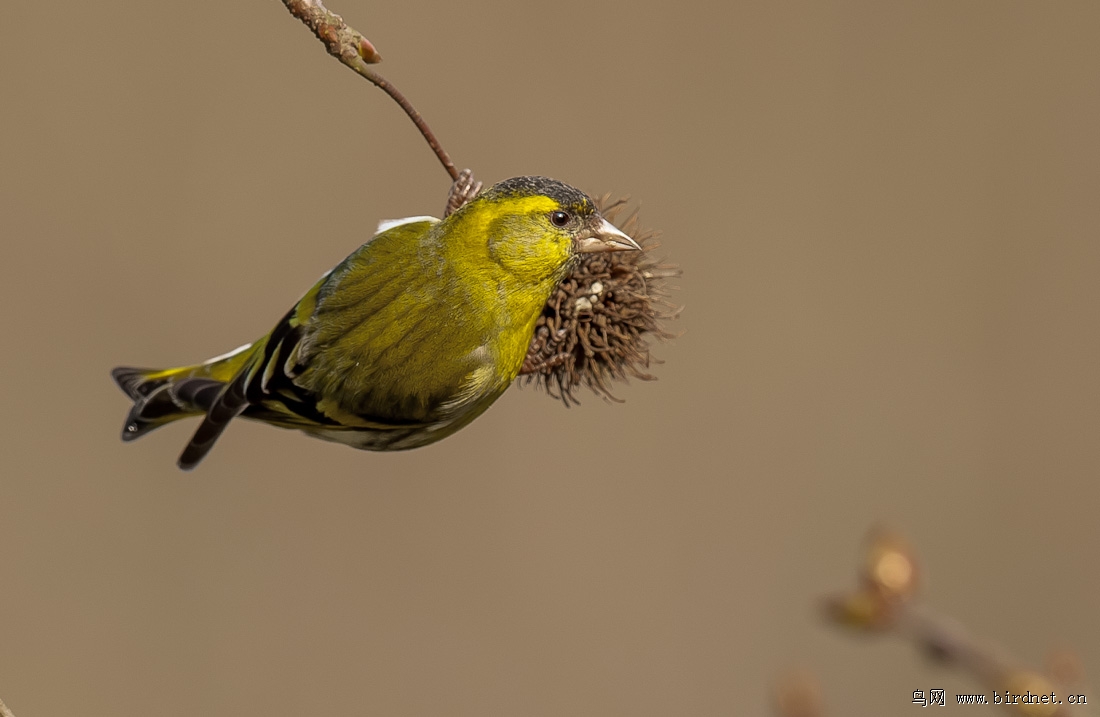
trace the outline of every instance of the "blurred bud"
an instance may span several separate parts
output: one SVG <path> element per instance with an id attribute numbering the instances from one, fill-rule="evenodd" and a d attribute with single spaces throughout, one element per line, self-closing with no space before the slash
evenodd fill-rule
<path id="1" fill-rule="evenodd" d="M 897 620 L 897 604 L 878 591 L 864 589 L 854 593 L 828 598 L 825 603 L 826 616 L 834 622 L 848 627 L 872 631 L 880 631 L 891 627 Z"/>
<path id="2" fill-rule="evenodd" d="M 807 671 L 800 670 L 783 675 L 777 683 L 774 695 L 774 709 L 777 717 L 822 717 L 824 712 L 821 686 L 815 675 Z"/>
<path id="3" fill-rule="evenodd" d="M 1085 673 L 1079 655 L 1071 649 L 1064 647 L 1053 649 L 1048 653 L 1046 661 L 1046 671 L 1055 682 L 1067 686 L 1074 687 L 1082 685 L 1085 680 Z"/>
<path id="4" fill-rule="evenodd" d="M 1059 705 L 1055 703 L 1054 688 L 1052 683 L 1044 677 L 1034 672 L 1023 670 L 1019 670 L 1007 674 L 1002 681 L 1003 685 L 1001 689 L 1010 695 L 1025 696 L 1011 705 L 1018 713 L 1030 717 L 1052 717 L 1058 714 L 1064 714 Z M 1048 700 L 1045 704 L 1041 701 L 1044 697 Z"/>
<path id="5" fill-rule="evenodd" d="M 897 534 L 881 529 L 876 529 L 870 534 L 864 559 L 861 578 L 864 585 L 874 591 L 879 592 L 889 599 L 908 599 L 915 593 L 918 585 L 918 570 L 913 552 L 907 543 Z"/>

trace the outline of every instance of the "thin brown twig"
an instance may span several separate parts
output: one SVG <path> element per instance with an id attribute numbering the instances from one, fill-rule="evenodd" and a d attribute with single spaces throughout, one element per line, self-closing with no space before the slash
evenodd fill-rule
<path id="1" fill-rule="evenodd" d="M 416 126 L 454 182 L 459 179 L 459 173 L 454 164 L 420 114 L 403 94 L 387 80 L 368 66 L 381 61 L 381 56 L 371 42 L 363 35 L 346 24 L 341 17 L 325 8 L 321 0 L 282 0 L 290 13 L 309 27 L 332 56 L 386 93 L 401 107 Z"/>
<path id="2" fill-rule="evenodd" d="M 898 635 L 908 640 L 937 661 L 965 672 L 994 692 L 988 704 L 1002 704 L 1030 717 L 1084 717 L 1095 714 L 1089 704 L 1070 704 L 1069 691 L 1059 696 L 1055 687 L 1079 687 L 1055 676 L 1049 677 L 1029 668 L 1000 647 L 976 639 L 960 624 L 933 611 L 916 600 L 919 573 L 913 553 L 898 536 L 882 531 L 873 531 L 869 539 L 858 590 L 831 598 L 826 602 L 827 614 L 836 622 L 869 632 Z M 1038 699 L 1033 702 L 1013 701 L 1012 696 L 1031 695 Z M 1046 702 L 1041 701 L 1043 694 L 1051 698 Z"/>

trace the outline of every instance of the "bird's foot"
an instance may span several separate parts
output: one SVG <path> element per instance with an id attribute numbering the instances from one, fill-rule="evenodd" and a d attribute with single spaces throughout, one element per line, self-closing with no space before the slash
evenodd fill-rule
<path id="1" fill-rule="evenodd" d="M 474 179 L 472 169 L 463 169 L 451 187 L 445 210 L 444 217 L 448 216 L 476 197 L 482 187 L 482 183 Z"/>

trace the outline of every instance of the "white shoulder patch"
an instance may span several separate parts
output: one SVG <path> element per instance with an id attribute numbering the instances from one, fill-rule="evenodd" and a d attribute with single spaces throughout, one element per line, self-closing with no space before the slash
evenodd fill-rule
<path id="1" fill-rule="evenodd" d="M 426 221 L 434 224 L 441 220 L 430 216 L 415 216 L 399 219 L 391 219 L 379 221 L 376 231 L 376 236 L 395 227 L 418 222 Z"/>

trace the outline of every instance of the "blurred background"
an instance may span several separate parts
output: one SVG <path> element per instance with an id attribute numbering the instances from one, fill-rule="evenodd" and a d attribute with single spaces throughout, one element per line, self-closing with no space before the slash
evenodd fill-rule
<path id="1" fill-rule="evenodd" d="M 412 98 L 456 161 L 489 183 L 518 174 L 548 174 L 594 193 L 630 194 L 681 268 L 682 338 L 654 346 L 659 381 L 619 387 L 620 406 L 590 396 L 570 410 L 532 389 L 511 390 L 483 417 L 449 440 L 405 454 L 369 454 L 240 420 L 194 474 L 174 467 L 195 422 L 177 423 L 128 446 L 118 436 L 129 403 L 108 378 L 111 366 L 193 363 L 261 336 L 316 279 L 368 237 L 379 219 L 441 212 L 450 182 L 405 116 L 380 92 L 327 56 L 315 38 L 275 0 L 135 4 L 64 1 L 11 4 L 0 27 L 0 292 L 7 313 L 0 372 L 6 409 L 0 423 L 0 695 L 17 715 L 650 715 L 769 714 L 773 685 L 793 668 L 816 673 L 831 715 L 909 710 L 914 689 L 980 692 L 981 685 L 929 663 L 901 640 L 852 637 L 821 620 L 819 597 L 853 584 L 858 547 L 868 527 L 882 522 L 907 534 L 924 561 L 926 602 L 1038 666 L 1050 647 L 1072 645 L 1095 680 L 1100 669 L 1100 439 L 1100 6 L 1094 2 L 880 2 L 389 3 L 331 0 L 329 7 L 372 39 L 386 59 L 379 70 Z"/>

